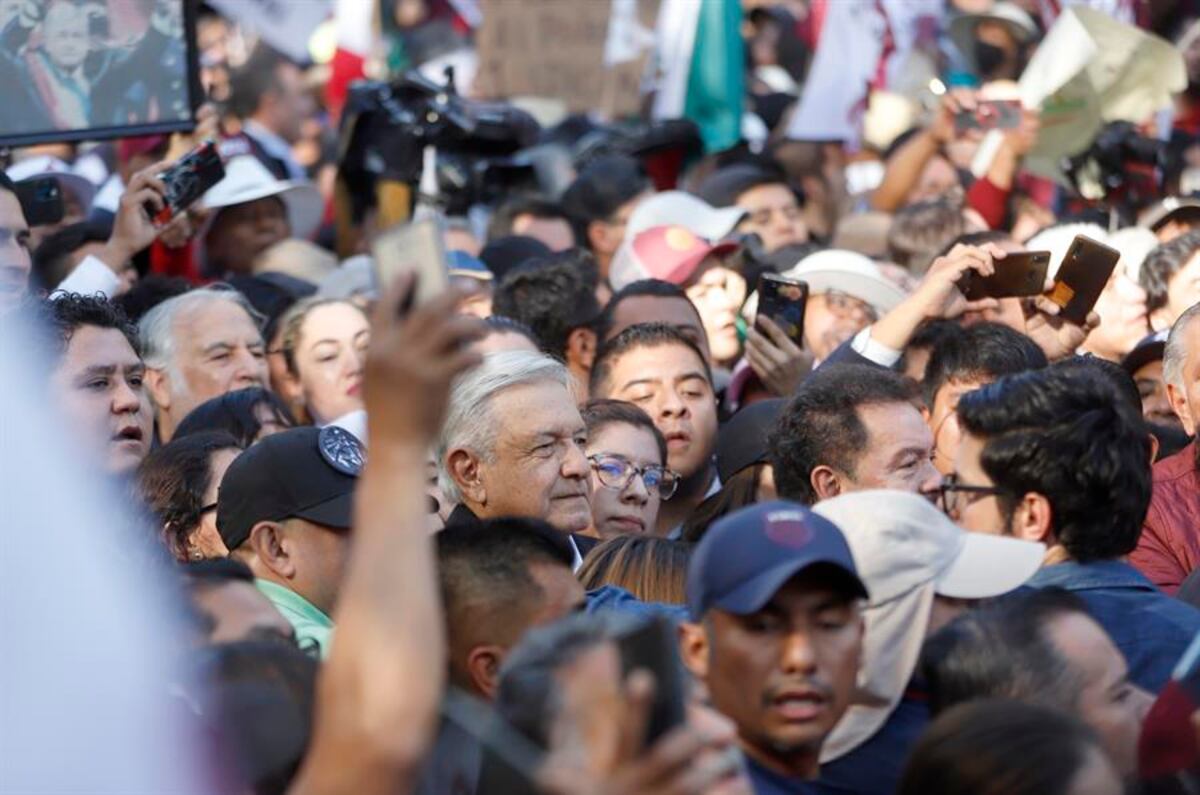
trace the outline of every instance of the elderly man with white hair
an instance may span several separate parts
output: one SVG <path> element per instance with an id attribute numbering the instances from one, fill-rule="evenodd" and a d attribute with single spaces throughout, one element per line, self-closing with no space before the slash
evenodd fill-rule
<path id="1" fill-rule="evenodd" d="M 1197 459 L 1198 444 L 1194 441 L 1180 452 L 1155 464 L 1153 470 L 1153 494 L 1137 548 L 1130 556 L 1130 562 L 1158 587 L 1170 594 L 1174 593 L 1188 575 L 1200 566 L 1200 476 Z M 1200 322 L 1200 304 L 1196 304 L 1182 313 L 1171 328 L 1164 351 L 1163 374 L 1171 406 L 1188 434 L 1194 436 L 1200 426 Z"/>
<path id="2" fill-rule="evenodd" d="M 513 351 L 488 355 L 481 366 L 463 376 L 454 386 L 436 454 L 442 493 L 457 506 L 446 521 L 449 527 L 507 515 L 538 518 L 571 535 L 578 562 L 596 540 L 578 534 L 590 526 L 590 465 L 586 457 L 587 431 L 572 392 L 572 377 L 562 363 L 540 353 Z"/>
<path id="3" fill-rule="evenodd" d="M 242 293 L 226 288 L 208 287 L 194 290 L 164 301 L 149 311 L 139 323 L 139 336 L 147 369 L 146 383 L 156 410 L 158 440 L 167 442 L 188 412 L 208 399 L 250 386 L 266 386 L 268 371 L 259 317 Z"/>

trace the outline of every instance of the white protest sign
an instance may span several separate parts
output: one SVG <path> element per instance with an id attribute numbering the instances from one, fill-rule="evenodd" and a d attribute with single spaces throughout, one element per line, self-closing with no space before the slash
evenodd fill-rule
<path id="1" fill-rule="evenodd" d="M 308 61 L 308 42 L 317 26 L 332 14 L 332 0 L 209 0 L 211 5 L 224 15 L 256 33 L 269 45 L 292 60 L 299 61 Z M 371 0 L 358 0 L 368 4 Z"/>

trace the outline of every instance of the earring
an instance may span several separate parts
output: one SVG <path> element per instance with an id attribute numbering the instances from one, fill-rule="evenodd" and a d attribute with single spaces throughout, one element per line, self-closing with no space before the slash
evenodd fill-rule
<path id="1" fill-rule="evenodd" d="M 198 561 L 202 559 L 202 554 L 198 551 L 193 551 L 190 556 L 193 561 Z"/>

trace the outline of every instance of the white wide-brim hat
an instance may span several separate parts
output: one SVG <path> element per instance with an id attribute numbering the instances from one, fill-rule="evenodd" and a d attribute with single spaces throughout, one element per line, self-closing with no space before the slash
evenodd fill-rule
<path id="1" fill-rule="evenodd" d="M 214 211 L 210 223 L 222 209 L 270 197 L 277 197 L 283 201 L 287 212 L 292 237 L 309 238 L 314 234 L 320 224 L 324 210 L 324 203 L 318 190 L 308 183 L 280 180 L 273 176 L 259 160 L 251 155 L 238 155 L 225 162 L 225 177 L 203 196 L 203 206 Z"/>

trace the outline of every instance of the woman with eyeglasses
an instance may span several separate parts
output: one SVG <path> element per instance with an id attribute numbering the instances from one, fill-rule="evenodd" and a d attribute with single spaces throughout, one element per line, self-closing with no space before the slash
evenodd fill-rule
<path id="1" fill-rule="evenodd" d="M 242 450 L 235 438 L 224 431 L 203 431 L 175 439 L 151 452 L 138 469 L 137 488 L 146 507 L 156 519 L 163 539 L 170 553 L 179 561 L 198 560 L 224 557 L 229 553 L 216 528 L 217 491 L 225 472 Z"/>
<path id="2" fill-rule="evenodd" d="M 592 529 L 602 540 L 630 534 L 653 533 L 661 501 L 670 498 L 678 485 L 679 475 L 666 468 L 667 448 L 665 439 L 645 412 L 633 404 L 615 400 L 596 400 L 587 404 L 582 413 L 588 432 L 587 454 L 592 474 L 591 506 L 593 517 Z"/>

